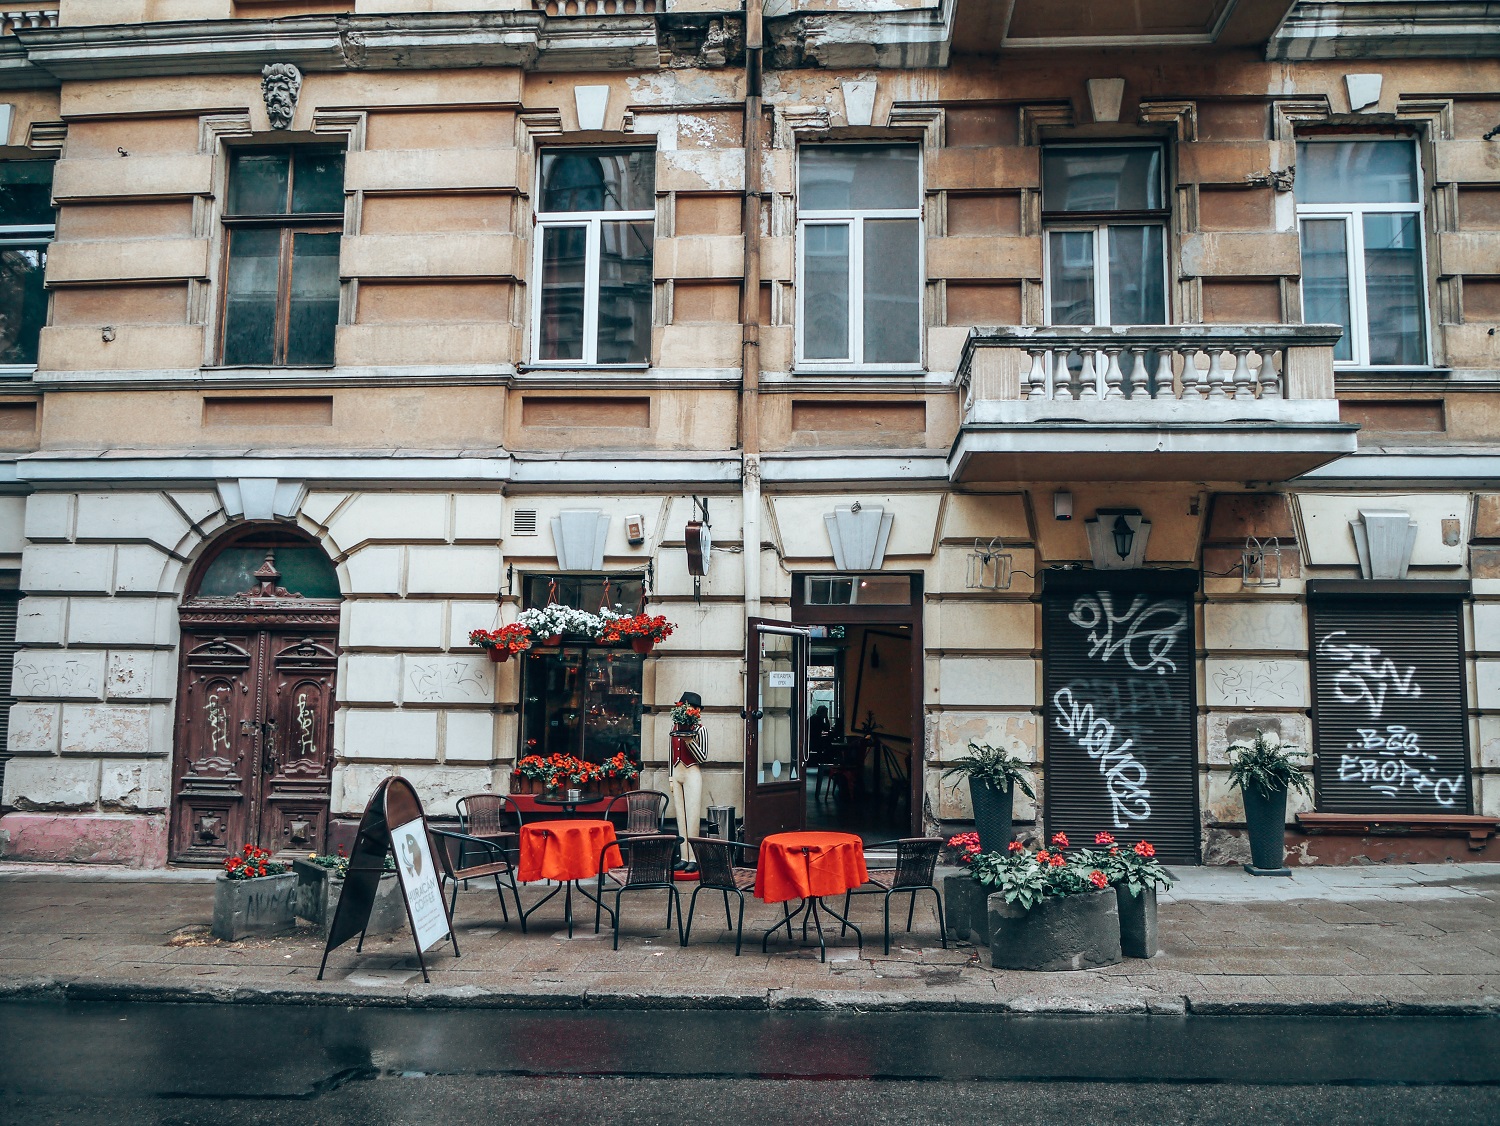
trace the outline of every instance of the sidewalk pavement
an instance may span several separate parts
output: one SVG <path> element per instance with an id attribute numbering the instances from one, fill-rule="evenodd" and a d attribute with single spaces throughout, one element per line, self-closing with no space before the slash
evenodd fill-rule
<path id="1" fill-rule="evenodd" d="M 476 884 L 459 895 L 455 924 L 462 957 L 440 945 L 429 956 L 432 983 L 423 984 L 407 933 L 373 938 L 358 956 L 352 942 L 331 954 L 324 982 L 316 981 L 322 936 L 308 928 L 286 937 L 222 943 L 209 937 L 214 873 L 142 872 L 0 863 L 0 997 L 518 1008 L 699 1008 L 1057 1012 L 1417 1014 L 1500 1013 L 1500 863 L 1302 868 L 1290 879 L 1252 877 L 1236 868 L 1178 868 L 1179 884 L 1160 900 L 1161 955 L 1095 970 L 1055 973 L 1000 971 L 986 966 L 988 950 L 939 942 L 936 910 L 919 902 L 915 931 L 894 933 L 891 956 L 881 956 L 879 898 L 855 897 L 855 920 L 865 928 L 864 952 L 830 932 L 829 961 L 782 938 L 761 954 L 761 933 L 781 916 L 778 907 L 748 902 L 744 954 L 736 959 L 718 897 L 701 896 L 690 947 L 679 948 L 654 894 L 627 896 L 620 951 L 611 951 L 609 931 L 595 937 L 584 901 L 574 900 L 579 925 L 570 941 L 562 927 L 561 896 L 532 917 L 530 934 L 503 925 L 493 888 Z M 528 908 L 545 892 L 534 884 L 521 889 Z"/>

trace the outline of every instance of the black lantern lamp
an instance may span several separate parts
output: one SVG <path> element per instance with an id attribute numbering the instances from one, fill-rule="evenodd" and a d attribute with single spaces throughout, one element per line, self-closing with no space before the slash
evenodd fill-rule
<path id="1" fill-rule="evenodd" d="M 1117 515 L 1111 529 L 1113 537 L 1115 549 L 1120 559 L 1128 559 L 1131 553 L 1135 532 L 1123 514 L 1121 515 Z"/>

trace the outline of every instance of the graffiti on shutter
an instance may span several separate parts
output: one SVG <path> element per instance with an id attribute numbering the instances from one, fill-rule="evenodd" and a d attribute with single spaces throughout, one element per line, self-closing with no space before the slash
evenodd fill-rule
<path id="1" fill-rule="evenodd" d="M 1165 858 L 1195 863 L 1199 850 L 1194 709 L 1192 695 L 1194 656 L 1191 600 L 1181 583 L 1132 576 L 1106 582 L 1099 575 L 1081 574 L 1049 581 L 1044 600 L 1044 716 L 1046 731 L 1046 831 L 1066 833 L 1075 844 L 1091 844 L 1095 831 L 1110 831 L 1123 843 L 1149 839 Z"/>
<path id="2" fill-rule="evenodd" d="M 1314 720 L 1319 810 L 1332 812 L 1467 813 L 1470 809 L 1460 601 L 1456 600 L 1343 598 L 1313 601 Z"/>

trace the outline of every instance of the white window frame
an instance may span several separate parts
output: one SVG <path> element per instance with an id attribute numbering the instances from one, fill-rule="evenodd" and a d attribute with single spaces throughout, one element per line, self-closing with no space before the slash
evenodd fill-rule
<path id="1" fill-rule="evenodd" d="M 1091 232 L 1094 237 L 1094 326 L 1113 326 L 1109 285 L 1109 227 L 1157 227 L 1162 233 L 1162 261 L 1164 316 L 1167 324 L 1173 323 L 1172 292 L 1169 261 L 1172 246 L 1170 220 L 1137 218 L 1142 212 L 1121 211 L 1119 219 L 1094 219 L 1074 221 L 1059 217 L 1067 213 L 1061 212 L 1043 221 L 1043 301 L 1045 325 L 1053 326 L 1051 233 L 1056 232 Z M 1095 142 L 1048 145 L 1043 149 L 1085 151 L 1103 148 L 1113 149 L 1128 148 L 1154 149 L 1162 152 L 1160 196 L 1166 205 L 1172 198 L 1167 181 L 1167 146 L 1157 142 L 1100 140 Z M 1170 206 L 1163 206 L 1160 211 L 1170 211 Z"/>
<path id="2" fill-rule="evenodd" d="M 45 255 L 49 252 L 51 243 L 56 239 L 56 221 L 50 224 L 20 224 L 10 225 L 0 224 L 0 248 L 38 248 Z M 37 371 L 37 363 L 0 364 L 0 377 L 29 375 Z"/>
<path id="3" fill-rule="evenodd" d="M 654 256 L 656 211 L 652 208 L 632 211 L 601 211 L 537 212 L 534 217 L 533 280 L 530 320 L 532 366 L 553 369 L 570 369 L 599 366 L 597 333 L 600 290 L 600 266 L 603 222 L 651 221 L 653 225 L 653 252 Z M 540 356 L 541 341 L 543 246 L 546 230 L 579 226 L 586 229 L 584 297 L 583 356 L 579 359 L 545 359 Z M 611 362 L 601 366 L 614 370 L 626 369 L 643 370 L 651 366 L 648 361 L 625 363 Z M 541 200 L 542 161 L 539 154 L 536 164 L 536 182 L 533 199 Z M 609 151 L 619 151 L 622 146 L 608 146 Z M 652 306 L 654 320 L 655 297 L 653 284 Z"/>
<path id="4" fill-rule="evenodd" d="M 1405 371 L 1432 367 L 1433 346 L 1424 199 L 1425 190 L 1421 154 L 1415 139 L 1375 138 L 1360 133 L 1297 138 L 1297 143 L 1304 144 L 1345 142 L 1353 140 L 1378 140 L 1382 143 L 1404 143 L 1412 146 L 1416 202 L 1404 203 L 1321 204 L 1296 203 L 1297 230 L 1300 256 L 1303 219 L 1343 219 L 1345 227 L 1345 245 L 1350 291 L 1351 359 L 1334 361 L 1335 368 L 1383 371 Z M 1418 254 L 1421 265 L 1421 304 L 1423 332 L 1423 358 L 1416 364 L 1374 364 L 1369 361 L 1369 332 L 1363 227 L 1365 214 L 1416 215 L 1419 243 Z M 1299 276 L 1298 295 L 1302 303 L 1302 280 Z"/>
<path id="5" fill-rule="evenodd" d="M 925 163 L 919 143 L 876 142 L 862 145 L 841 143 L 836 148 L 912 148 L 918 152 L 917 204 L 909 208 L 879 209 L 802 209 L 799 193 L 795 247 L 796 318 L 795 323 L 795 365 L 798 370 L 920 374 L 925 372 L 926 342 L 925 289 L 926 285 L 924 201 L 925 195 Z M 864 362 L 864 224 L 865 220 L 915 220 L 918 225 L 917 299 L 919 314 L 917 358 L 911 362 L 869 363 Z M 806 227 L 815 226 L 848 226 L 850 233 L 849 282 L 849 355 L 842 358 L 806 358 L 804 341 L 806 288 L 804 281 Z M 811 146 L 799 146 L 795 182 L 800 186 L 800 156 Z"/>

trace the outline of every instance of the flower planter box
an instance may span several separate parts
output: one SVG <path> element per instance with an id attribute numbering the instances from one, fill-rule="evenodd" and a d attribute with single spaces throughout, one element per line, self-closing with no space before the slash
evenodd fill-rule
<path id="1" fill-rule="evenodd" d="M 292 863 L 298 881 L 295 902 L 295 916 L 321 928 L 325 936 L 331 926 L 344 882 L 334 876 L 334 871 L 299 858 Z M 382 876 L 370 917 L 366 935 L 395 933 L 407 929 L 405 907 L 395 873 L 387 873 Z"/>
<path id="2" fill-rule="evenodd" d="M 966 873 L 945 876 L 943 888 L 945 923 L 950 939 L 981 945 L 989 945 L 988 907 L 987 903 L 989 892 Z"/>
<path id="3" fill-rule="evenodd" d="M 215 896 L 211 934 L 222 941 L 236 941 L 249 936 L 266 936 L 288 933 L 296 928 L 296 901 L 298 877 L 294 872 L 245 880 L 233 880 L 221 875 L 215 882 Z"/>
<path id="4" fill-rule="evenodd" d="M 538 794 L 543 792 L 544 786 L 540 780 L 523 777 L 513 772 L 510 778 L 510 794 Z"/>
<path id="5" fill-rule="evenodd" d="M 607 797 L 617 796 L 640 788 L 640 780 L 639 776 L 629 780 L 621 778 L 604 779 L 578 788 Z M 546 786 L 541 780 L 525 778 L 513 773 L 510 780 L 510 794 L 539 795 L 547 792 Z M 564 785 L 556 788 L 559 794 L 564 793 L 570 786 Z"/>
<path id="6" fill-rule="evenodd" d="M 1128 957 L 1146 959 L 1154 958 L 1159 951 L 1157 919 L 1157 893 L 1155 888 L 1145 888 L 1137 895 L 1132 895 L 1127 887 L 1118 884 L 1115 888 L 1120 926 L 1120 940 L 1122 953 Z"/>
<path id="7" fill-rule="evenodd" d="M 1110 887 L 1099 891 L 1077 894 L 1042 901 L 1028 909 L 1007 902 L 999 892 L 988 897 L 992 964 L 995 968 L 1046 971 L 1076 970 L 1121 963 L 1122 959 L 1120 924 L 1116 891 Z"/>

